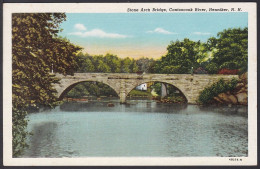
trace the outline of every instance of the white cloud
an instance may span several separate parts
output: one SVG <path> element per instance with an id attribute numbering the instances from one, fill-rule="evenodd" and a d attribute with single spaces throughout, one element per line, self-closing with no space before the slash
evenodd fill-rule
<path id="1" fill-rule="evenodd" d="M 168 31 L 162 28 L 157 28 L 152 31 L 147 31 L 147 33 L 154 33 L 167 34 L 176 34 L 178 33 Z"/>
<path id="2" fill-rule="evenodd" d="M 198 35 L 210 35 L 212 33 L 206 32 L 193 32 L 193 34 Z"/>
<path id="3" fill-rule="evenodd" d="M 75 23 L 74 28 L 80 31 L 83 31 L 87 30 L 85 26 L 82 24 L 76 24 Z"/>
<path id="4" fill-rule="evenodd" d="M 98 29 L 93 29 L 93 30 L 82 32 L 73 32 L 68 34 L 73 35 L 74 35 L 82 37 L 91 37 L 106 38 L 126 38 L 130 36 L 114 33 L 109 33 L 102 31 L 104 30 Z"/>

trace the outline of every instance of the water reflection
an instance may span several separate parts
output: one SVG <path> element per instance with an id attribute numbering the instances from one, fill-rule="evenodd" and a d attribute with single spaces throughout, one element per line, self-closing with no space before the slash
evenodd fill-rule
<path id="1" fill-rule="evenodd" d="M 152 113 L 150 112 L 163 113 L 178 113 L 182 110 L 186 109 L 187 108 L 187 104 L 163 103 L 156 103 L 155 101 L 149 100 L 132 100 L 127 102 L 129 103 L 125 104 L 121 104 L 116 100 L 109 100 L 111 101 L 107 101 L 95 102 L 97 101 L 91 102 L 66 102 L 68 103 L 60 105 L 60 110 L 65 111 L 74 111 L 78 112 L 83 111 L 87 111 L 104 112 L 102 111 L 113 112 L 117 111 L 124 112 L 144 112 Z M 112 103 L 115 105 L 112 107 L 107 107 L 108 103 Z"/>
<path id="2" fill-rule="evenodd" d="M 247 107 L 241 106 L 228 107 L 226 106 L 219 107 L 213 106 L 209 107 L 205 107 L 194 105 L 157 103 L 153 101 L 141 100 L 129 100 L 127 105 L 121 104 L 116 100 L 110 100 L 98 102 L 68 102 L 50 111 L 45 111 L 28 115 L 30 120 L 28 130 L 35 134 L 28 139 L 29 147 L 22 157 L 71 157 L 94 156 L 170 156 L 178 157 L 189 156 L 247 156 L 248 152 L 248 136 Z M 108 103 L 113 103 L 114 107 L 108 107 Z"/>
<path id="3" fill-rule="evenodd" d="M 242 117 L 247 117 L 248 115 L 248 108 L 249 107 L 240 105 L 226 106 L 209 105 L 205 106 L 198 106 L 200 110 L 200 111 L 207 112 L 212 111 L 216 113 L 218 113 L 229 116 L 235 115 L 244 116 Z"/>
<path id="4" fill-rule="evenodd" d="M 39 156 L 44 153 L 46 157 L 53 155 L 57 155 L 55 149 L 57 149 L 58 144 L 56 142 L 56 137 L 57 123 L 53 122 L 45 122 L 41 123 L 34 125 L 33 134 L 29 142 L 30 148 L 28 152 L 27 150 L 27 155 L 30 157 Z M 42 147 L 45 147 L 43 150 Z"/>

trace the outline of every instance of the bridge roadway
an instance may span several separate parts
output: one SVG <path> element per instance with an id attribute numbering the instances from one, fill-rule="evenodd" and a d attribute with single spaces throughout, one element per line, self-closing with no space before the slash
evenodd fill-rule
<path id="1" fill-rule="evenodd" d="M 183 93 L 187 100 L 191 104 L 196 104 L 196 100 L 197 100 L 200 93 L 205 87 L 209 86 L 221 78 L 225 80 L 230 80 L 233 78 L 238 78 L 238 75 L 220 75 L 216 74 L 212 75 L 206 74 L 193 74 L 195 75 L 187 74 L 140 74 L 142 75 L 131 73 L 76 73 L 72 76 L 69 75 L 65 76 L 60 74 L 55 74 L 60 80 L 60 84 L 54 84 L 54 86 L 57 91 L 57 95 L 61 100 L 66 93 L 76 85 L 81 82 L 89 81 L 93 81 L 100 82 L 106 84 L 112 88 L 117 93 L 120 98 L 120 103 L 126 103 L 126 97 L 132 89 L 141 84 L 148 82 L 156 82 L 154 81 L 161 82 L 171 84 L 177 88 Z"/>

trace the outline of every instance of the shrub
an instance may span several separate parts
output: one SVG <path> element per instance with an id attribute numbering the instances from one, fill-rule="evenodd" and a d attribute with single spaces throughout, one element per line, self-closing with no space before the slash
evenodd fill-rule
<path id="1" fill-rule="evenodd" d="M 218 67 L 218 65 L 217 64 L 212 62 L 213 63 L 208 63 L 210 64 L 206 65 L 206 69 L 209 74 L 213 74 L 217 73 Z"/>
<path id="2" fill-rule="evenodd" d="M 13 106 L 12 117 L 12 134 L 13 138 L 12 139 L 13 153 L 13 157 L 17 157 L 17 156 L 21 155 L 24 148 L 28 147 L 28 145 L 26 142 L 26 137 L 30 134 L 26 129 L 28 121 L 27 116 L 27 111 L 23 110 L 19 110 L 14 107 Z"/>
<path id="3" fill-rule="evenodd" d="M 186 99 L 182 96 L 172 96 L 167 98 L 170 102 L 177 103 L 182 103 L 186 102 Z"/>
<path id="4" fill-rule="evenodd" d="M 231 70 L 239 68 L 238 63 L 237 63 L 234 61 L 228 61 L 230 62 L 225 62 L 219 67 L 222 69 L 230 69 Z"/>
<path id="5" fill-rule="evenodd" d="M 210 86 L 205 88 L 200 94 L 199 99 L 198 97 L 198 102 L 202 104 L 207 104 L 211 102 L 215 96 L 216 96 L 221 93 L 234 90 L 238 81 L 237 79 L 233 79 L 230 81 L 226 82 L 222 79 L 219 80 L 219 81 L 215 83 Z"/>

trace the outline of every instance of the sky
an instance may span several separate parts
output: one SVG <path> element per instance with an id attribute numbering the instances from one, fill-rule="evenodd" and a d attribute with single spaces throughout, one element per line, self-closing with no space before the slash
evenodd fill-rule
<path id="1" fill-rule="evenodd" d="M 82 51 L 90 54 L 91 55 L 97 55 L 109 53 L 114 54 L 122 58 L 129 57 L 134 58 L 147 57 L 156 59 L 166 54 L 167 48 L 171 41 L 182 40 L 186 38 L 196 41 L 206 42 L 209 37 L 216 37 L 218 32 L 222 31 L 229 28 L 245 28 L 248 24 L 248 13 L 237 13 L 232 13 L 66 13 L 68 19 L 62 23 L 60 27 L 64 30 L 59 35 L 67 38 L 71 42 L 84 48 Z"/>

